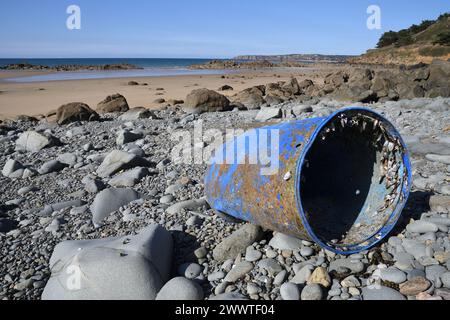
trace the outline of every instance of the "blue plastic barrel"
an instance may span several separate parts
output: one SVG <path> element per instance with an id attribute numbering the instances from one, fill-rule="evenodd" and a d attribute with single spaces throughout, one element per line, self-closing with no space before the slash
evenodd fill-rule
<path id="1" fill-rule="evenodd" d="M 337 111 L 330 116 L 285 122 L 251 130 L 224 143 L 213 156 L 205 178 L 205 191 L 209 203 L 214 210 L 263 227 L 302 239 L 316 242 L 323 248 L 339 254 L 353 254 L 369 248 L 381 240 L 392 230 L 399 218 L 409 196 L 411 185 L 411 168 L 407 149 L 399 133 L 389 121 L 382 116 L 368 109 L 356 107 L 351 107 Z"/>

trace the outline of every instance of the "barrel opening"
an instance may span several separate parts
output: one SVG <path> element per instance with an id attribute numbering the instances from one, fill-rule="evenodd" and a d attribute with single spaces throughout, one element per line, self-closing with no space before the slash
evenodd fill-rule
<path id="1" fill-rule="evenodd" d="M 373 112 L 362 110 L 347 110 L 334 116 L 319 131 L 307 152 L 301 169 L 300 186 L 301 204 L 306 218 L 311 230 L 319 240 L 330 247 L 345 251 L 352 247 L 361 246 L 371 238 L 377 235 L 387 222 L 401 199 L 402 184 L 407 182 L 405 166 L 403 162 L 404 147 L 391 124 Z"/>

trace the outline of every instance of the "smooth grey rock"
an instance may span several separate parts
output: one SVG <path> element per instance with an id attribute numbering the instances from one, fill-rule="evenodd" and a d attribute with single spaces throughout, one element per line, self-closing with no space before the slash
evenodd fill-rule
<path id="1" fill-rule="evenodd" d="M 294 237 L 290 236 L 277 232 L 275 232 L 273 237 L 270 241 L 269 244 L 272 248 L 276 249 L 285 250 L 294 250 L 298 249 L 302 247 L 302 240 L 299 239 Z"/>
<path id="2" fill-rule="evenodd" d="M 265 270 L 271 275 L 275 275 L 283 270 L 283 269 L 277 261 L 273 259 L 267 258 L 258 262 L 258 267 Z"/>
<path id="3" fill-rule="evenodd" d="M 179 266 L 178 271 L 179 275 L 186 277 L 188 279 L 194 279 L 198 277 L 202 272 L 203 271 L 203 267 L 195 263 L 186 263 Z"/>
<path id="4" fill-rule="evenodd" d="M 404 296 L 399 292 L 391 288 L 379 285 L 372 285 L 374 286 L 367 287 L 363 287 L 362 290 L 362 296 L 364 300 L 406 300 L 405 296 Z"/>
<path id="5" fill-rule="evenodd" d="M 84 189 L 88 192 L 94 194 L 95 194 L 105 189 L 106 187 L 106 186 L 103 181 L 102 181 L 98 179 L 88 179 L 85 184 L 85 185 Z"/>
<path id="6" fill-rule="evenodd" d="M 17 171 L 21 169 L 24 169 L 24 166 L 20 162 L 13 159 L 9 159 L 5 164 L 2 171 L 3 176 L 7 177 L 11 177 L 12 174 Z M 22 176 L 23 172 L 22 173 L 20 176 Z"/>
<path id="7" fill-rule="evenodd" d="M 322 300 L 323 296 L 323 292 L 321 287 L 317 284 L 307 284 L 303 289 L 301 293 L 301 300 Z"/>
<path id="8" fill-rule="evenodd" d="M 141 119 L 156 118 L 156 117 L 153 111 L 147 109 L 142 107 L 136 107 L 138 108 L 133 108 L 129 110 L 125 113 L 120 116 L 118 120 L 125 121 L 133 121 Z"/>
<path id="9" fill-rule="evenodd" d="M 145 177 L 149 175 L 150 173 L 148 169 L 142 167 L 138 167 L 133 169 L 117 175 L 112 178 L 109 182 L 109 186 L 110 185 L 114 187 L 133 187 Z"/>
<path id="10" fill-rule="evenodd" d="M 69 166 L 74 166 L 80 159 L 76 154 L 72 153 L 66 153 L 59 155 L 56 160 L 57 160 L 60 162 Z"/>
<path id="11" fill-rule="evenodd" d="M 300 254 L 304 257 L 308 257 L 314 254 L 314 250 L 310 247 L 305 246 L 300 250 Z"/>
<path id="12" fill-rule="evenodd" d="M 262 108 L 258 113 L 255 119 L 256 121 L 260 121 L 262 122 L 270 120 L 270 119 L 281 118 L 282 115 L 281 108 Z"/>
<path id="13" fill-rule="evenodd" d="M 204 296 L 203 291 L 200 285 L 193 281 L 182 277 L 176 277 L 165 284 L 163 288 L 159 292 L 155 300 L 187 300 L 191 301 L 198 300 L 202 300 Z"/>
<path id="14" fill-rule="evenodd" d="M 414 222 L 409 224 L 406 228 L 409 232 L 416 233 L 421 233 L 434 232 L 438 231 L 438 227 L 433 223 L 425 221 L 419 220 L 418 221 L 414 221 Z"/>
<path id="15" fill-rule="evenodd" d="M 18 190 L 18 195 L 23 196 L 31 192 L 34 192 L 39 190 L 40 189 L 34 186 L 25 186 L 27 187 L 23 187 Z"/>
<path id="16" fill-rule="evenodd" d="M 343 258 L 331 261 L 329 268 L 329 271 L 336 271 L 339 269 L 338 268 L 342 267 L 346 268 L 350 270 L 354 273 L 358 273 L 363 271 L 364 269 L 364 265 L 365 264 L 360 261 L 352 261 L 351 259 L 347 258 Z"/>
<path id="17" fill-rule="evenodd" d="M 52 160 L 47 162 L 46 162 L 39 168 L 38 172 L 42 175 L 46 174 L 60 171 L 67 167 L 67 165 L 58 161 L 59 160 Z"/>
<path id="18" fill-rule="evenodd" d="M 305 113 L 308 113 L 313 112 L 313 108 L 311 106 L 305 105 L 297 105 L 292 108 L 292 113 L 293 111 L 294 115 L 298 117 L 299 116 Z"/>
<path id="19" fill-rule="evenodd" d="M 37 132 L 33 131 L 29 131 L 22 133 L 19 137 L 16 142 L 16 146 L 19 150 L 23 150 L 31 152 L 37 152 L 47 147 L 50 147 L 56 144 L 56 139 L 51 136 L 45 136 Z"/>
<path id="20" fill-rule="evenodd" d="M 215 247 L 213 251 L 213 255 L 214 259 L 220 262 L 224 261 L 228 259 L 234 259 L 238 255 L 245 252 L 246 248 L 261 238 L 263 234 L 261 228 L 257 226 L 250 224 L 246 224 L 228 237 L 223 240 Z"/>
<path id="21" fill-rule="evenodd" d="M 449 271 L 444 273 L 440 276 L 443 287 L 450 289 L 450 273 Z"/>
<path id="22" fill-rule="evenodd" d="M 97 175 L 103 178 L 109 177 L 118 172 L 124 170 L 133 168 L 138 166 L 145 167 L 151 166 L 149 162 L 143 158 L 134 154 L 132 154 L 117 150 L 113 150 L 112 152 L 107 155 L 97 170 Z"/>
<path id="23" fill-rule="evenodd" d="M 224 278 L 225 278 L 226 274 L 222 271 L 218 271 L 213 273 L 212 272 L 209 276 L 208 274 L 208 281 L 212 282 L 220 280 Z"/>
<path id="24" fill-rule="evenodd" d="M 448 271 L 445 267 L 438 265 L 430 265 L 432 266 L 427 266 L 425 269 L 426 278 L 431 281 L 435 283 L 439 280 L 440 280 L 441 276 Z"/>
<path id="25" fill-rule="evenodd" d="M 381 279 L 387 281 L 392 282 L 398 284 L 405 282 L 407 278 L 406 274 L 400 270 L 394 267 L 384 269 L 380 269 L 380 275 Z"/>
<path id="26" fill-rule="evenodd" d="M 142 133 L 138 133 L 126 130 L 120 130 L 117 134 L 116 143 L 117 145 L 122 146 L 122 145 L 130 143 L 143 138 L 143 134 Z"/>
<path id="27" fill-rule="evenodd" d="M 293 283 L 284 283 L 280 288 L 280 294 L 283 300 L 292 300 L 297 301 L 295 300 L 300 300 L 300 291 L 297 285 Z"/>
<path id="28" fill-rule="evenodd" d="M 118 210 L 121 207 L 133 201 L 137 200 L 141 198 L 138 192 L 132 189 L 123 189 L 109 188 L 111 189 L 106 189 L 97 194 L 92 205 L 91 205 L 90 209 L 93 215 L 93 222 L 95 226 L 99 226 L 103 220 L 111 213 Z"/>
<path id="29" fill-rule="evenodd" d="M 52 274 L 42 294 L 42 300 L 153 300 L 169 276 L 172 256 L 172 239 L 170 233 L 158 225 L 151 225 L 134 236 L 94 240 L 66 241 L 56 245 L 50 261 L 50 267 Z"/>
<path id="30" fill-rule="evenodd" d="M 53 212 L 62 210 L 67 208 L 74 207 L 78 207 L 82 206 L 86 203 L 85 202 L 79 199 L 75 199 L 77 200 L 73 200 L 55 203 L 53 204 L 47 205 L 40 211 L 38 213 L 39 216 L 50 216 Z"/>
<path id="31" fill-rule="evenodd" d="M 203 219 L 196 215 L 195 215 L 193 216 L 192 216 L 186 220 L 186 226 L 200 226 L 202 225 L 204 221 Z"/>
<path id="32" fill-rule="evenodd" d="M 174 196 L 170 195 L 167 195 L 160 198 L 160 203 L 163 204 L 167 204 L 171 203 L 175 200 Z"/>
<path id="33" fill-rule="evenodd" d="M 287 271 L 285 270 L 283 270 L 277 274 L 274 279 L 273 284 L 277 286 L 281 285 L 285 280 L 287 276 Z"/>
<path id="34" fill-rule="evenodd" d="M 426 245 L 416 240 L 410 239 L 403 239 L 402 245 L 406 252 L 414 256 L 417 261 L 420 257 L 427 255 L 426 250 Z"/>
<path id="35" fill-rule="evenodd" d="M 292 279 L 291 282 L 295 283 L 296 284 L 305 284 L 308 280 L 310 276 L 311 276 L 314 269 L 314 266 L 312 265 L 306 265 L 300 269 Z"/>
<path id="36" fill-rule="evenodd" d="M 252 263 L 246 261 L 242 261 L 235 265 L 231 270 L 226 276 L 224 279 L 225 282 L 233 283 L 243 277 L 252 270 L 254 266 L 253 265 Z"/>
<path id="37" fill-rule="evenodd" d="M 166 212 L 170 214 L 176 214 L 181 212 L 182 210 L 195 211 L 201 208 L 202 207 L 207 206 L 207 203 L 206 198 L 202 198 L 197 200 L 198 199 L 189 200 L 177 203 L 176 203 L 172 205 L 166 209 Z"/>
<path id="38" fill-rule="evenodd" d="M 250 246 L 246 250 L 245 259 L 246 261 L 253 262 L 257 261 L 262 258 L 262 253 L 258 250 L 257 250 Z"/>

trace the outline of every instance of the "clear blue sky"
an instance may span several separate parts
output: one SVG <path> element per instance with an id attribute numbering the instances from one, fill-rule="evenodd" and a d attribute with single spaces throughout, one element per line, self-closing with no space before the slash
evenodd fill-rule
<path id="1" fill-rule="evenodd" d="M 442 13 L 450 11 L 450 0 L 295 0 L 230 0 L 224 1 L 206 0 L 37 0 L 1 0 L 0 5 L 0 57 L 6 58 L 61 57 L 175 57 L 225 58 L 241 54 L 278 54 L 301 53 L 344 54 L 360 54 L 375 46 L 382 32 L 401 29 L 426 19 L 433 19 Z M 82 13 L 82 29 L 71 31 L 66 28 L 66 8 L 71 4 L 80 5 Z M 382 12 L 382 30 L 367 30 L 367 7 L 372 4 L 380 5 Z"/>

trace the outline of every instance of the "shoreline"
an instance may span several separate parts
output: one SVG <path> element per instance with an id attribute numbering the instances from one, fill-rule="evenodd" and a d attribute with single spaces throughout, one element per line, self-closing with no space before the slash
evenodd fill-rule
<path id="1" fill-rule="evenodd" d="M 254 86 L 275 82 L 288 80 L 292 77 L 296 77 L 299 81 L 307 78 L 320 81 L 323 76 L 324 71 L 330 68 L 302 68 L 294 70 L 290 68 L 283 69 L 251 70 L 239 70 L 235 72 L 224 74 L 209 74 L 143 77 L 128 77 L 96 79 L 47 81 L 41 82 L 10 82 L 4 80 L 14 74 L 20 77 L 38 73 L 23 71 L 11 73 L 7 71 L 8 77 L 5 76 L 5 71 L 0 71 L 0 119 L 5 119 L 23 115 L 35 116 L 45 114 L 67 103 L 74 102 L 84 102 L 94 109 L 106 96 L 117 93 L 124 95 L 128 101 L 130 107 L 143 107 L 151 109 L 158 108 L 165 105 L 153 101 L 161 98 L 167 100 L 171 99 L 184 100 L 189 93 L 195 89 L 205 88 L 215 90 L 224 85 L 231 85 L 234 90 L 220 92 L 227 96 L 231 96 L 242 90 Z M 127 84 L 131 81 L 135 81 L 140 84 L 131 86 Z"/>

